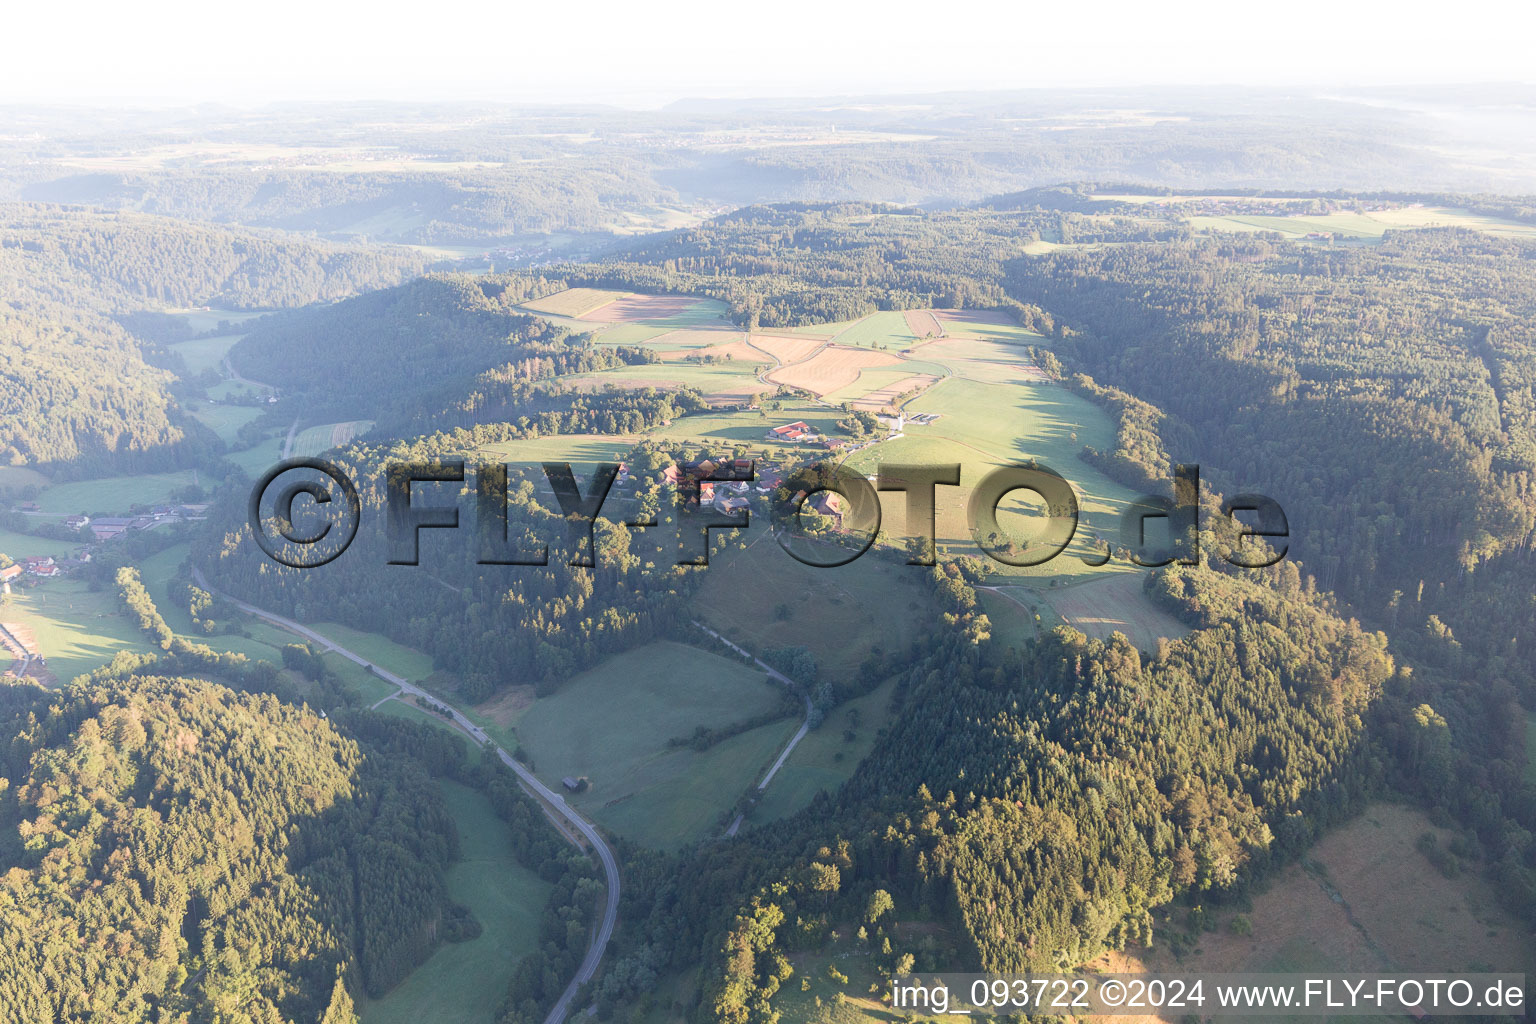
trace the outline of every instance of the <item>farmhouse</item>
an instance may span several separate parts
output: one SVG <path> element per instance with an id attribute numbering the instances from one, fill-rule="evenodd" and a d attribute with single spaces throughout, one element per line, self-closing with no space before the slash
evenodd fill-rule
<path id="1" fill-rule="evenodd" d="M 0 582 L 7 583 L 21 576 L 23 572 L 22 566 L 18 564 L 13 564 L 0 569 Z"/>
<path id="2" fill-rule="evenodd" d="M 99 517 L 91 522 L 90 528 L 94 537 L 99 541 L 105 541 L 117 536 L 128 529 L 133 520 L 129 518 L 117 517 Z"/>
<path id="3" fill-rule="evenodd" d="M 797 442 L 807 438 L 813 434 L 812 430 L 805 422 L 796 421 L 772 429 L 765 435 L 766 439 L 784 441 Z"/>
<path id="4" fill-rule="evenodd" d="M 721 495 L 714 502 L 715 507 L 723 513 L 732 514 L 738 511 L 749 507 L 749 502 L 746 498 Z"/>
<path id="5" fill-rule="evenodd" d="M 86 526 L 90 523 L 90 517 L 83 515 L 71 515 L 64 519 L 63 524 L 67 529 L 78 530 Z"/>
<path id="6" fill-rule="evenodd" d="M 844 511 L 844 501 L 837 493 L 829 491 L 820 491 L 813 496 L 808 503 L 815 511 L 824 516 L 831 518 L 837 526 L 841 528 Z"/>

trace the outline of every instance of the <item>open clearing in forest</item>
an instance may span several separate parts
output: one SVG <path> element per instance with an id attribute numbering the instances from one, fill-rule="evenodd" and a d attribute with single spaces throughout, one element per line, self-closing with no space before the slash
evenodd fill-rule
<path id="1" fill-rule="evenodd" d="M 122 612 L 115 588 L 91 591 L 83 580 L 59 579 L 36 587 L 16 588 L 4 613 L 5 622 L 17 624 L 31 631 L 38 652 L 46 661 L 46 666 L 58 682 L 65 683 L 106 663 L 121 651 L 147 652 L 151 647 L 135 624 Z"/>
<path id="2" fill-rule="evenodd" d="M 624 292 L 590 288 L 574 288 L 523 303 L 523 307 L 529 310 L 578 319 L 625 296 Z"/>
<path id="3" fill-rule="evenodd" d="M 1006 313 L 988 310 L 950 309 L 934 309 L 932 313 L 949 334 L 978 326 L 998 326 L 1018 329 L 1017 323 Z"/>
<path id="4" fill-rule="evenodd" d="M 772 386 L 757 379 L 754 368 L 761 364 L 742 360 L 712 363 L 672 362 L 664 364 L 641 364 L 624 366 L 601 372 L 562 378 L 563 383 L 582 390 L 600 391 L 609 386 L 622 389 L 654 388 L 665 391 L 676 391 L 681 385 L 694 388 L 713 404 L 732 404 L 748 402 L 755 396 L 772 390 Z"/>
<path id="5" fill-rule="evenodd" d="M 833 336 L 833 341 L 839 345 L 862 347 L 879 345 L 894 348 L 904 348 L 923 337 L 910 329 L 906 316 L 900 311 L 883 311 L 874 313 L 853 322 Z"/>
<path id="6" fill-rule="evenodd" d="M 825 395 L 854 384 L 863 368 L 888 366 L 902 361 L 895 353 L 833 345 L 821 350 L 807 360 L 777 368 L 766 375 L 765 379 L 772 382 L 803 389 L 818 395 Z"/>
<path id="7" fill-rule="evenodd" d="M 508 464 L 538 467 L 547 462 L 571 463 L 574 471 L 585 479 L 596 464 L 621 462 L 639 439 L 635 436 L 615 434 L 553 434 L 534 438 L 510 440 L 486 444 L 474 450 L 475 457 L 495 459 Z"/>
<path id="8" fill-rule="evenodd" d="M 190 412 L 193 417 L 214 431 L 227 446 L 236 442 L 240 428 L 260 415 L 260 410 L 254 406 L 216 405 L 201 404 L 192 406 Z"/>
<path id="9" fill-rule="evenodd" d="M 42 489 L 50 484 L 50 478 L 34 469 L 18 466 L 0 466 L 0 496 L 14 496 L 29 488 Z"/>
<path id="10" fill-rule="evenodd" d="M 462 855 L 445 872 L 448 898 L 468 908 L 484 929 L 478 937 L 462 943 L 441 945 L 430 958 L 381 999 L 363 1001 L 360 1007 L 361 1024 L 494 1024 L 518 961 L 536 950 L 542 911 L 554 887 L 516 861 L 509 826 L 496 815 L 484 794 L 458 783 L 442 780 L 444 806 L 455 817 Z"/>
<path id="11" fill-rule="evenodd" d="M 1189 628 L 1169 613 L 1155 606 L 1142 589 L 1144 572 L 1118 574 L 1066 587 L 1039 592 L 1066 624 L 1092 637 L 1106 641 L 1114 632 L 1121 632 L 1140 650 L 1154 651 L 1160 638 L 1176 639 L 1190 633 Z"/>
<path id="12" fill-rule="evenodd" d="M 677 328 L 706 325 L 731 326 L 724 320 L 725 306 L 717 301 L 679 295 L 626 294 L 618 297 L 607 303 L 583 313 L 578 319 L 593 323 L 632 323 L 671 326 Z"/>
<path id="13" fill-rule="evenodd" d="M 109 477 L 55 484 L 42 491 L 35 500 L 43 512 L 82 513 L 94 515 L 124 515 L 134 506 L 148 506 L 169 501 L 173 492 L 199 482 L 196 470 L 183 470 L 164 473 Z"/>
<path id="14" fill-rule="evenodd" d="M 1314 234 L 1325 234 L 1340 238 L 1367 241 L 1379 240 L 1388 230 L 1440 227 L 1456 227 L 1472 229 L 1499 236 L 1527 238 L 1536 237 L 1536 224 L 1507 220 L 1447 207 L 1408 206 L 1401 208 L 1361 212 L 1341 211 L 1325 214 L 1273 215 L 1222 214 L 1190 216 L 1189 223 L 1196 229 L 1244 232 L 1276 232 L 1292 238 L 1299 238 Z"/>
<path id="15" fill-rule="evenodd" d="M 374 420 L 357 420 L 318 425 L 304 429 L 296 435 L 291 453 L 294 456 L 314 456 L 331 449 L 345 445 L 355 437 L 372 428 Z"/>
<path id="16" fill-rule="evenodd" d="M 1414 845 L 1427 832 L 1444 849 L 1452 833 L 1435 827 L 1417 808 L 1375 802 L 1357 818 L 1325 834 L 1299 862 L 1286 867 L 1260 885 L 1245 916 L 1251 924 L 1251 935 L 1240 935 L 1231 927 L 1236 911 L 1216 911 L 1215 930 L 1200 934 L 1195 951 L 1176 961 L 1166 939 L 1149 951 L 1128 950 L 1127 969 L 1164 972 L 1325 971 L 1396 972 L 1532 971 L 1536 966 L 1536 939 L 1506 910 L 1504 899 L 1475 864 L 1467 864 L 1456 878 L 1445 878 Z M 1182 921 L 1160 928 L 1182 927 Z"/>
<path id="17" fill-rule="evenodd" d="M 352 651 L 367 660 L 408 680 L 419 682 L 432 674 L 433 664 L 431 656 L 376 633 L 368 632 L 337 623 L 305 623 L 311 629 L 335 643 Z"/>
<path id="18" fill-rule="evenodd" d="M 244 335 L 232 334 L 209 338 L 202 338 L 186 341 L 172 343 L 166 347 L 181 356 L 191 376 L 196 376 L 210 369 L 220 369 L 224 358 L 232 347 Z"/>
<path id="19" fill-rule="evenodd" d="M 538 775 L 581 811 L 621 835 L 653 847 L 673 848 L 723 827 L 722 817 L 764 770 L 800 722 L 787 715 L 696 752 L 690 746 L 668 747 L 668 740 L 689 738 L 697 728 L 720 729 L 781 708 L 786 692 L 744 662 L 676 642 L 658 642 L 617 655 L 563 683 L 559 689 L 515 714 L 514 725 L 521 749 L 529 756 Z M 567 777 L 590 779 L 590 789 L 580 794 L 565 792 L 561 781 Z"/>

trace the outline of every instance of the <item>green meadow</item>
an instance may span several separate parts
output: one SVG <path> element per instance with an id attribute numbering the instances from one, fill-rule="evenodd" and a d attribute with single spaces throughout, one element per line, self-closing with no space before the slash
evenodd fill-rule
<path id="1" fill-rule="evenodd" d="M 122 611 L 114 588 L 91 591 L 83 581 L 71 579 L 51 580 L 36 587 L 16 588 L 2 614 L 6 622 L 18 623 L 31 629 L 48 668 L 60 683 L 66 683 L 103 665 L 122 650 L 149 652 L 150 645 L 138 628 Z"/>
<path id="2" fill-rule="evenodd" d="M 903 348 L 919 339 L 908 327 L 903 313 L 899 311 L 883 311 L 867 316 L 836 333 L 833 339 L 837 344 L 861 347 L 876 345 L 893 349 Z"/>
<path id="3" fill-rule="evenodd" d="M 317 633 L 373 663 L 410 681 L 420 681 L 431 675 L 433 668 L 432 658 L 424 653 L 389 639 L 377 633 L 366 632 L 339 623 L 305 623 Z"/>
<path id="4" fill-rule="evenodd" d="M 25 556 L 40 556 L 67 557 L 82 546 L 83 541 L 64 541 L 38 537 L 31 534 L 13 531 L 0 527 L 0 552 L 18 561 Z M 58 523 L 59 519 L 36 517 L 34 521 L 39 525 L 43 523 Z"/>
<path id="5" fill-rule="evenodd" d="M 35 501 L 46 512 L 112 515 L 125 515 L 132 506 L 149 506 L 170 501 L 173 492 L 195 483 L 210 484 L 214 482 L 198 476 L 196 470 L 183 470 L 164 473 L 110 477 L 56 484 L 41 492 Z"/>
<path id="6" fill-rule="evenodd" d="M 209 427 L 227 445 L 234 443 L 240 428 L 260 415 L 260 410 L 253 406 L 244 406 L 209 404 L 204 403 L 193 407 L 190 414 L 200 422 Z"/>
<path id="7" fill-rule="evenodd" d="M 564 777 L 587 777 L 592 785 L 585 793 L 565 795 L 571 804 L 617 833 L 652 847 L 672 848 L 707 834 L 748 787 L 753 785 L 800 723 L 789 716 L 722 741 L 700 753 L 689 747 L 669 748 L 669 739 L 690 737 L 698 727 L 721 728 L 779 708 L 785 693 L 759 670 L 740 661 L 676 642 L 658 642 L 616 656 L 564 683 L 553 695 L 537 699 L 515 719 L 515 732 L 541 779 L 558 790 Z"/>
<path id="8" fill-rule="evenodd" d="M 233 334 L 210 338 L 206 338 L 174 343 L 168 346 L 170 350 L 181 356 L 191 375 L 195 376 L 209 369 L 221 369 L 223 360 L 233 346 L 243 335 Z"/>
<path id="9" fill-rule="evenodd" d="M 448 897 L 469 909 L 483 928 L 481 935 L 464 943 L 445 944 L 382 999 L 363 1001 L 359 1008 L 362 1024 L 495 1024 L 509 982 L 519 960 L 536 950 L 542 911 L 554 887 L 515 860 L 508 825 L 497 817 L 483 794 L 455 782 L 442 781 L 444 805 L 453 814 L 460 840 L 461 856 L 446 872 Z"/>
<path id="10" fill-rule="evenodd" d="M 812 651 L 822 677 L 841 678 L 856 672 L 875 647 L 900 648 L 924 629 L 931 613 L 925 582 L 925 568 L 906 565 L 904 559 L 891 553 L 869 552 L 848 565 L 831 568 L 809 567 L 790 555 L 765 531 L 756 531 L 749 546 L 712 557 L 695 600 L 699 619 L 733 641 L 759 653 L 774 647 L 804 645 Z"/>
<path id="11" fill-rule="evenodd" d="M 784 818 L 809 805 L 819 792 L 833 792 L 850 777 L 860 762 L 874 747 L 880 731 L 890 720 L 890 705 L 896 682 L 893 678 L 865 695 L 836 706 L 818 727 L 807 733 L 774 777 L 746 822 L 749 827 Z"/>
<path id="12" fill-rule="evenodd" d="M 966 506 L 972 489 L 995 466 L 1033 459 L 1062 475 L 1077 487 L 1081 513 L 1079 531 L 1068 551 L 1042 566 L 1016 570 L 994 564 L 994 571 L 1034 576 L 1079 576 L 1092 572 L 1124 570 L 1115 563 L 1093 571 L 1074 556 L 1089 553 L 1090 532 L 1112 530 L 1124 505 L 1138 497 L 1077 457 L 1085 444 L 1108 450 L 1114 443 L 1114 427 L 1100 408 L 1059 385 L 1046 382 L 1019 382 L 1003 385 L 952 377 L 941 381 L 905 406 L 909 413 L 937 413 L 940 418 L 929 425 L 907 424 L 904 435 L 848 456 L 847 465 L 862 474 L 874 474 L 883 462 L 932 465 L 961 464 L 961 486 L 937 488 L 937 540 L 942 548 L 979 553 L 970 532 Z M 1022 540 L 1038 529 L 1037 510 L 1027 492 L 1014 492 L 1000 503 L 999 523 Z M 905 536 L 904 500 L 900 494 L 885 494 L 883 528 L 894 536 Z"/>

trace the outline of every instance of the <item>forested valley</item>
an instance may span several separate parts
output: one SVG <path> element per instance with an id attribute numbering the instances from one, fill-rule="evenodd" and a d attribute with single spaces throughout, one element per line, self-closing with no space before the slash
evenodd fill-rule
<path id="1" fill-rule="evenodd" d="M 189 330 L 163 311 L 196 304 L 240 310 L 305 305 L 399 282 L 421 271 L 422 258 L 408 251 L 368 249 L 130 214 L 105 214 L 58 207 L 16 205 L 0 208 L 0 372 L 11 385 L 0 391 L 0 464 L 49 467 L 69 478 L 214 463 L 220 442 L 186 418 L 173 392 L 174 376 L 162 344 L 191 336 Z"/>
<path id="2" fill-rule="evenodd" d="M 621 246 L 607 258 L 525 272 L 414 276 L 411 261 L 198 229 L 184 252 L 204 270 L 176 281 L 170 236 L 67 215 L 57 233 L 13 225 L 0 267 L 66 284 L 10 298 L 26 382 L 12 426 L 12 462 L 109 460 L 125 449 L 219 465 L 167 396 L 175 375 L 146 359 L 147 301 L 309 306 L 266 318 L 230 351 L 235 370 L 279 388 L 273 420 L 306 406 L 374 422 L 372 432 L 326 452 L 359 485 L 364 526 L 344 557 L 321 569 L 286 569 L 259 553 L 248 534 L 249 475 L 227 466 L 177 577 L 178 595 L 234 613 L 190 580 L 302 622 L 337 622 L 426 652 L 451 701 L 478 706 L 526 683 L 540 700 L 605 661 L 661 639 L 702 642 L 692 620 L 709 568 L 679 565 L 667 467 L 748 446 L 625 440 L 633 485 L 585 538 L 536 472 L 512 472 L 498 557 L 487 558 L 468 515 L 456 531 L 421 530 L 419 565 L 402 565 L 385 532 L 387 465 L 464 459 L 469 474 L 418 490 L 424 504 L 472 505 L 476 464 L 497 446 L 567 435 L 639 435 L 712 416 L 745 415 L 756 443 L 765 411 L 713 404 L 690 386 L 576 387 L 564 378 L 660 360 L 644 343 L 611 344 L 524 306 L 573 286 L 712 298 L 744 332 L 849 321 L 877 312 L 957 309 L 998 313 L 1037 335 L 1028 356 L 1043 377 L 1104 410 L 1115 441 L 1077 456 L 1134 492 L 1167 492 L 1174 461 L 1202 466 L 1205 558 L 1144 573 L 1141 595 L 1183 628 L 1154 646 L 1043 625 L 1029 642 L 1005 641 L 983 614 L 989 566 L 951 551 L 921 570 L 920 630 L 892 628 L 854 669 L 820 680 L 812 716 L 884 687 L 895 714 L 844 784 L 774 822 L 661 850 L 624 839 L 621 923 L 589 996 L 603 1020 L 774 1024 L 799 964 L 854 928 L 877 972 L 1070 969 L 1124 947 L 1193 943 L 1207 909 L 1236 906 L 1374 799 L 1408 800 L 1434 814 L 1525 927 L 1536 928 L 1536 795 L 1525 723 L 1536 705 L 1530 554 L 1536 525 L 1536 263 L 1532 241 L 1454 228 L 1391 231 L 1371 243 L 1197 231 L 1183 212 L 1096 201 L 1088 186 L 1030 192 L 945 211 L 856 203 L 756 206 Z M 6 880 L 4 999 L 39 1018 L 352 1023 L 355 999 L 385 993 L 438 946 L 474 930 L 476 909 L 453 906 L 441 884 L 458 842 L 432 791 L 441 778 L 473 784 L 519 832 L 519 858 L 555 885 L 536 952 L 519 966 L 500 1014 L 504 1024 L 537 1022 L 585 952 L 597 884 L 594 867 L 554 831 L 512 776 L 444 731 L 372 714 L 298 644 L 283 670 L 177 638 L 130 567 L 104 558 L 89 578 L 116 591 L 158 653 L 119 660 L 59 692 L 6 687 L 0 849 Z M 1289 558 L 1265 569 L 1234 569 L 1215 550 L 1233 539 L 1220 500 L 1250 490 L 1276 498 L 1290 514 Z M 61 423 L 53 396 L 81 373 L 99 382 L 95 411 Z M 64 313 L 70 274 L 112 277 L 110 294 Z M 143 257 L 93 271 L 96 247 L 122 244 Z M 781 647 L 763 653 L 798 676 L 810 653 Z M 715 535 L 712 555 L 740 554 L 741 540 Z M 1173 907 L 1196 924 L 1162 935 Z M 1328 194 L 1319 213 L 1356 202 Z"/>

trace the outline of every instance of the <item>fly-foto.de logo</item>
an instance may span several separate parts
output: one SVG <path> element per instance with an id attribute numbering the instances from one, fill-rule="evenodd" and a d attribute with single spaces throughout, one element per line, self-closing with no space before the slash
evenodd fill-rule
<path id="1" fill-rule="evenodd" d="M 900 495 L 910 565 L 934 565 L 940 488 L 960 488 L 969 536 L 980 553 L 1015 568 L 1041 566 L 1067 553 L 1085 520 L 1076 488 L 1062 475 L 1039 463 L 1003 465 L 965 481 L 961 465 L 884 464 L 868 477 L 830 460 L 801 464 L 770 485 L 758 484 L 754 460 L 676 464 L 664 473 L 672 516 L 637 513 L 635 498 L 619 492 L 634 484 L 619 463 L 598 463 L 584 482 L 568 463 L 542 463 L 542 490 L 552 497 L 576 553 L 568 564 L 595 567 L 594 531 L 600 516 L 633 530 L 674 529 L 678 565 L 707 565 L 711 531 L 752 530 L 755 512 L 766 516 L 772 536 L 790 557 L 819 568 L 845 565 L 865 554 L 882 535 L 882 492 Z M 509 531 L 509 465 L 488 462 L 470 469 L 463 460 L 393 463 L 385 467 L 377 499 L 385 518 L 388 565 L 419 566 L 423 530 L 471 531 L 480 566 L 541 566 L 550 564 L 549 542 L 514 542 Z M 272 560 L 294 568 L 317 568 L 339 558 L 357 536 L 365 502 L 356 482 L 337 463 L 301 457 L 276 464 L 252 487 L 246 516 L 254 540 Z M 1115 545 L 1095 530 L 1072 556 L 1093 567 L 1118 555 L 1145 568 L 1198 562 L 1201 529 L 1199 467 L 1180 463 L 1174 467 L 1172 496 L 1146 495 L 1126 505 L 1118 517 Z M 1221 556 L 1234 565 L 1253 569 L 1275 564 L 1288 553 L 1289 524 L 1279 504 L 1262 494 L 1245 493 L 1221 501 L 1219 514 L 1231 521 L 1232 545 Z M 1009 496 L 1026 498 L 1032 511 L 1030 537 L 1020 541 L 1000 519 L 1000 507 Z M 473 510 L 466 525 L 460 500 L 472 482 Z"/>

